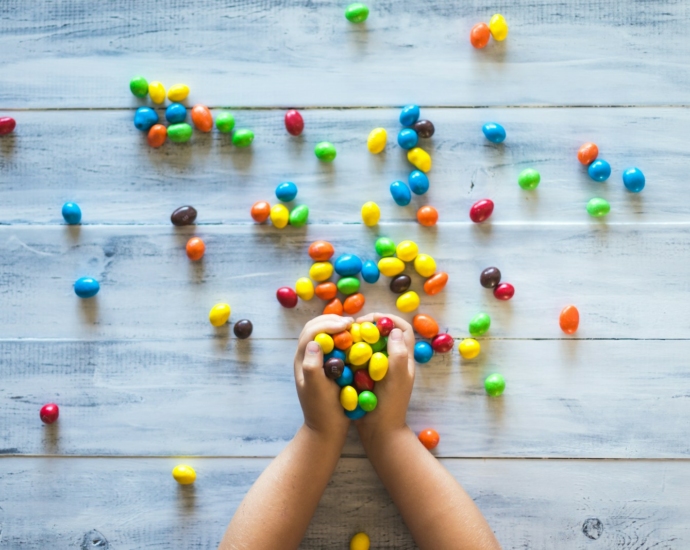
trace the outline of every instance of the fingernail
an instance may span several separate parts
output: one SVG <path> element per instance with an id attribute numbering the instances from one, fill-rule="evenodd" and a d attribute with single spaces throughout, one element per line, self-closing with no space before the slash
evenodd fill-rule
<path id="1" fill-rule="evenodd" d="M 307 353 L 313 354 L 317 354 L 320 350 L 321 349 L 318 343 L 314 341 L 312 341 L 307 344 L 306 349 Z"/>
<path id="2" fill-rule="evenodd" d="M 401 330 L 396 328 L 391 332 L 389 338 L 392 340 L 397 341 L 401 341 L 403 338 L 403 334 Z"/>

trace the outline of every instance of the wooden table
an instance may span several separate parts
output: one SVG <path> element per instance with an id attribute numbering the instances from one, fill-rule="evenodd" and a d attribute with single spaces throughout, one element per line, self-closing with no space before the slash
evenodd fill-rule
<path id="1" fill-rule="evenodd" d="M 451 276 L 445 293 L 423 298 L 422 307 L 456 337 L 466 336 L 468 320 L 480 310 L 491 314 L 493 324 L 476 361 L 461 361 L 457 351 L 419 366 L 408 422 L 416 430 L 433 426 L 442 436 L 435 453 L 477 501 L 506 549 L 681 549 L 690 547 L 689 387 L 690 211 L 687 199 L 688 8 L 684 2 L 568 2 L 516 0 L 498 5 L 431 0 L 373 0 L 366 25 L 347 23 L 342 2 L 171 0 L 120 2 L 6 0 L 0 7 L 0 114 L 16 117 L 17 131 L 0 139 L 0 548 L 214 549 L 241 498 L 272 457 L 290 440 L 302 419 L 292 382 L 292 356 L 300 327 L 323 308 L 317 299 L 284 311 L 273 297 L 276 289 L 308 273 L 307 244 L 318 238 L 333 241 L 338 253 L 353 252 L 373 259 L 376 236 L 416 240 Z M 374 548 L 415 548 L 412 540 L 352 433 L 302 547 L 344 549 L 355 531 L 368 531 Z M 236 150 L 226 135 L 195 133 L 190 143 L 152 150 L 131 122 L 138 100 L 127 90 L 130 78 L 140 74 L 169 86 L 180 81 L 192 87 L 189 103 L 231 108 L 239 126 L 254 129 L 256 138 L 250 149 Z M 402 209 L 389 198 L 389 182 L 407 177 L 410 167 L 395 140 L 400 105 L 417 102 L 438 131 L 422 145 L 433 155 L 430 192 Z M 312 209 L 307 228 L 278 230 L 250 223 L 249 206 L 258 199 L 274 201 L 273 189 L 284 179 L 297 182 L 300 202 Z M 207 311 L 219 300 L 232 304 L 232 319 L 252 318 L 256 333 L 243 343 L 208 324 Z M 509 38 L 479 51 L 468 44 L 469 28 L 500 10 L 510 24 Z M 576 160 L 577 147 L 594 140 L 614 170 L 608 183 L 593 183 Z M 477 284 L 479 272 L 494 264 L 517 289 L 513 301 L 501 304 Z M 383 281 L 366 288 L 367 311 L 393 309 L 393 297 Z M 581 329 L 566 338 L 558 328 L 558 312 L 572 302 L 581 312 Z M 288 137 L 281 120 L 287 107 L 301 107 L 307 126 L 301 138 Z M 478 227 L 468 220 L 469 205 L 487 196 L 497 204 L 491 221 Z M 81 302 L 71 290 L 74 279 L 89 275 L 101 280 L 98 298 Z M 170 212 L 187 203 L 199 210 L 198 225 L 178 230 L 169 224 Z M 637 196 L 623 189 L 621 172 L 638 165 L 647 176 L 647 188 Z M 371 128 L 386 127 L 390 141 L 385 154 L 370 156 L 364 143 Z M 190 234 L 204 237 L 208 250 L 202 264 L 190 264 L 183 251 Z M 491 400 L 483 391 L 483 377 L 500 371 L 508 380 L 505 395 Z M 362 226 L 358 209 L 369 199 L 381 204 L 382 222 L 374 229 Z M 441 222 L 432 230 L 417 225 L 414 212 L 422 203 L 437 206 Z M 192 464 L 199 474 L 195 486 L 182 488 L 169 473 L 180 462 Z M 589 219 L 584 206 L 595 195 L 609 199 L 613 212 L 604 220 Z M 64 201 L 76 201 L 84 213 L 82 226 L 65 227 L 59 211 Z M 516 175 L 527 166 L 541 171 L 542 182 L 534 193 L 519 189 Z M 509 135 L 502 147 L 484 140 L 481 124 L 500 121 Z M 339 153 L 334 164 L 320 164 L 312 148 L 320 140 L 333 141 Z M 38 409 L 51 400 L 61 405 L 60 421 L 49 428 L 39 423 Z"/>

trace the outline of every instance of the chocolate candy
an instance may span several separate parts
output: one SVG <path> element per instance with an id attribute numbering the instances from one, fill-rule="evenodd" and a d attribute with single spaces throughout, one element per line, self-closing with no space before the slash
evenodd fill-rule
<path id="1" fill-rule="evenodd" d="M 134 96 L 141 98 L 148 96 L 148 83 L 146 79 L 142 76 L 137 76 L 132 78 L 129 85 L 131 91 Z"/>
<path id="2" fill-rule="evenodd" d="M 368 260 L 363 263 L 361 274 L 364 281 L 370 284 L 374 284 L 378 281 L 380 276 L 380 272 L 376 263 L 372 260 Z"/>
<path id="3" fill-rule="evenodd" d="M 506 138 L 506 131 L 501 125 L 497 123 L 490 122 L 483 125 L 482 130 L 485 136 L 490 142 L 498 144 L 503 142 Z"/>
<path id="4" fill-rule="evenodd" d="M 425 173 L 419 170 L 414 170 L 409 173 L 408 179 L 408 183 L 411 191 L 417 195 L 423 195 L 428 191 L 429 187 L 429 180 Z"/>
<path id="5" fill-rule="evenodd" d="M 298 111 L 293 109 L 286 112 L 284 119 L 285 126 L 288 133 L 293 136 L 299 136 L 302 132 L 304 128 L 304 121 L 302 116 Z"/>
<path id="6" fill-rule="evenodd" d="M 589 177 L 595 181 L 600 182 L 606 181 L 609 177 L 611 173 L 611 169 L 610 164 L 606 161 L 602 159 L 597 159 L 590 164 L 588 168 L 588 173 Z"/>
<path id="7" fill-rule="evenodd" d="M 168 92 L 168 99 L 173 102 L 182 102 L 188 97 L 190 90 L 188 86 L 184 84 L 176 84 L 171 86 Z"/>
<path id="8" fill-rule="evenodd" d="M 479 49 L 484 48 L 488 43 L 491 36 L 490 29 L 486 23 L 479 23 L 472 27 L 470 34 L 470 41 L 473 47 Z"/>
<path id="9" fill-rule="evenodd" d="M 62 210 L 62 215 L 66 223 L 70 225 L 75 225 L 80 223 L 82 217 L 82 213 L 80 207 L 76 203 L 68 202 L 63 205 Z"/>
<path id="10" fill-rule="evenodd" d="M 425 341 L 420 341 L 415 344 L 414 349 L 414 357 L 415 361 L 421 364 L 424 364 L 430 361 L 433 355 L 433 349 L 429 343 Z"/>
<path id="11" fill-rule="evenodd" d="M 186 108 L 183 104 L 177 103 L 172 103 L 166 108 L 165 113 L 165 117 L 167 121 L 171 124 L 175 124 L 185 122 L 187 116 L 187 112 Z"/>
<path id="12" fill-rule="evenodd" d="M 326 241 L 319 240 L 312 242 L 308 249 L 308 253 L 312 259 L 316 262 L 326 262 L 333 256 L 334 252 L 334 248 L 332 244 Z"/>
<path id="13" fill-rule="evenodd" d="M 14 130 L 16 126 L 16 122 L 14 118 L 10 117 L 0 117 L 0 135 L 5 135 L 10 133 Z"/>
<path id="14" fill-rule="evenodd" d="M 577 157 L 580 163 L 587 166 L 593 162 L 597 158 L 598 154 L 598 148 L 596 144 L 589 142 L 582 145 L 578 151 Z"/>
<path id="15" fill-rule="evenodd" d="M 258 223 L 264 223 L 270 216 L 271 211 L 271 207 L 269 203 L 265 201 L 258 201 L 251 207 L 251 216 L 254 221 Z"/>
<path id="16" fill-rule="evenodd" d="M 395 202 L 400 206 L 406 206 L 410 203 L 411 199 L 411 193 L 409 188 L 404 182 L 400 181 L 395 181 L 390 184 L 390 192 Z"/>
<path id="17" fill-rule="evenodd" d="M 401 294 L 405 292 L 410 288 L 411 284 L 411 278 L 407 275 L 399 275 L 391 280 L 389 287 L 391 291 L 397 294 Z"/>
<path id="18" fill-rule="evenodd" d="M 399 133 L 397 139 L 398 145 L 402 148 L 408 150 L 413 148 L 417 145 L 418 139 L 418 135 L 413 129 L 409 128 L 403 128 Z"/>
<path id="19" fill-rule="evenodd" d="M 434 134 L 435 128 L 432 122 L 428 120 L 418 120 L 412 127 L 417 134 L 419 138 L 426 139 L 431 138 Z"/>
<path id="20" fill-rule="evenodd" d="M 297 185 L 292 182 L 287 181 L 281 183 L 276 187 L 275 192 L 276 197 L 281 201 L 285 202 L 289 202 L 295 199 L 297 195 L 298 191 Z"/>
<path id="21" fill-rule="evenodd" d="M 432 339 L 431 344 L 432 349 L 437 353 L 447 353 L 452 349 L 454 344 L 454 340 L 452 336 L 446 333 L 442 333 L 437 335 Z"/>
<path id="22" fill-rule="evenodd" d="M 623 181 L 625 186 L 628 191 L 632 192 L 637 193 L 643 190 L 645 186 L 645 177 L 642 171 L 639 168 L 633 167 L 625 170 L 622 175 Z"/>
<path id="23" fill-rule="evenodd" d="M 559 324 L 562 331 L 567 334 L 572 334 L 577 331 L 579 324 L 579 310 L 573 305 L 567 306 L 561 311 L 559 319 Z"/>
<path id="24" fill-rule="evenodd" d="M 522 171 L 518 176 L 518 183 L 522 189 L 529 190 L 534 190 L 539 185 L 540 181 L 540 176 L 539 172 L 533 169 L 529 168 Z"/>
<path id="25" fill-rule="evenodd" d="M 429 450 L 434 449 L 438 444 L 440 440 L 440 436 L 435 430 L 431 429 L 427 429 L 420 432 L 418 436 L 419 441 Z"/>
<path id="26" fill-rule="evenodd" d="M 147 137 L 148 144 L 153 148 L 158 148 L 162 146 L 165 142 L 167 137 L 167 129 L 164 125 L 160 124 L 154 124 L 149 130 Z"/>
<path id="27" fill-rule="evenodd" d="M 423 286 L 425 293 L 429 295 L 434 295 L 442 291 L 446 285 L 448 281 L 448 274 L 444 272 L 439 272 L 434 275 L 426 280 Z"/>
<path id="28" fill-rule="evenodd" d="M 503 376 L 497 373 L 495 373 L 488 376 L 485 380 L 485 390 L 488 395 L 493 397 L 500 396 L 504 392 L 505 386 L 505 381 Z"/>
<path id="29" fill-rule="evenodd" d="M 376 325 L 379 330 L 381 336 L 386 337 L 388 336 L 395 326 L 393 321 L 387 317 L 380 317 L 376 323 Z"/>
<path id="30" fill-rule="evenodd" d="M 139 107 L 135 113 L 134 120 L 134 124 L 137 129 L 141 131 L 146 131 L 148 132 L 151 127 L 158 122 L 159 118 L 155 110 L 149 107 Z"/>
<path id="31" fill-rule="evenodd" d="M 232 140 L 233 145 L 239 148 L 244 148 L 249 146 L 253 141 L 254 137 L 254 132 L 248 129 L 238 129 L 233 133 Z"/>
<path id="32" fill-rule="evenodd" d="M 98 281 L 90 277 L 82 277 L 77 280 L 74 284 L 74 290 L 76 295 L 81 298 L 90 298 L 96 295 L 100 291 L 100 286 Z"/>
<path id="33" fill-rule="evenodd" d="M 361 260 L 358 256 L 351 254 L 343 254 L 334 262 L 334 268 L 337 273 L 342 276 L 356 276 L 361 270 L 363 265 Z"/>
<path id="34" fill-rule="evenodd" d="M 481 223 L 490 217 L 493 211 L 494 207 L 494 203 L 489 199 L 483 199 L 474 203 L 471 207 L 469 212 L 469 216 L 471 220 L 475 223 Z"/>
<path id="35" fill-rule="evenodd" d="M 401 111 L 400 115 L 399 120 L 402 125 L 407 127 L 411 126 L 416 123 L 419 118 L 420 114 L 420 109 L 418 105 L 406 105 Z"/>
<path id="36" fill-rule="evenodd" d="M 59 408 L 57 404 L 53 403 L 48 403 L 41 408 L 39 413 L 41 421 L 47 424 L 51 424 L 58 420 L 59 414 Z"/>
<path id="37" fill-rule="evenodd" d="M 514 287 L 509 283 L 502 283 L 495 287 L 493 292 L 495 297 L 500 300 L 506 301 L 511 299 L 514 295 L 515 291 Z"/>
<path id="38" fill-rule="evenodd" d="M 500 283 L 501 277 L 501 273 L 499 269 L 495 267 L 489 267 L 484 269 L 480 275 L 480 282 L 481 286 L 488 289 L 492 289 L 496 287 Z"/>
<path id="39" fill-rule="evenodd" d="M 230 133 L 234 129 L 235 123 L 234 115 L 232 113 L 225 111 L 219 113 L 216 117 L 215 125 L 219 132 L 224 133 Z"/>
<path id="40" fill-rule="evenodd" d="M 233 331 L 235 335 L 238 339 L 245 339 L 249 337 L 252 333 L 253 329 L 253 325 L 250 320 L 246 319 L 238 320 L 233 327 Z"/>
<path id="41" fill-rule="evenodd" d="M 335 146 L 332 143 L 324 141 L 316 144 L 314 151 L 315 155 L 320 161 L 330 163 L 336 158 L 337 154 Z"/>
<path id="42" fill-rule="evenodd" d="M 413 328 L 418 334 L 424 338 L 434 338 L 439 332 L 439 327 L 437 323 L 430 315 L 424 314 L 416 314 L 413 319 Z"/>
<path id="43" fill-rule="evenodd" d="M 334 357 L 325 361 L 323 366 L 325 373 L 327 377 L 333 380 L 337 380 L 343 375 L 345 367 L 343 360 Z"/>
<path id="44" fill-rule="evenodd" d="M 588 213 L 593 217 L 601 217 L 605 216 L 609 213 L 611 208 L 609 202 L 602 198 L 592 198 L 588 203 L 586 207 Z"/>
<path id="45" fill-rule="evenodd" d="M 373 391 L 375 384 L 374 380 L 371 377 L 367 369 L 359 369 L 354 374 L 354 385 L 358 392 L 366 391 Z"/>
<path id="46" fill-rule="evenodd" d="M 296 293 L 292 288 L 286 287 L 280 287 L 276 292 L 276 297 L 279 302 L 283 307 L 288 308 L 293 308 L 297 305 L 298 297 Z"/>
<path id="47" fill-rule="evenodd" d="M 365 4 L 361 3 L 353 3 L 348 5 L 346 9 L 345 14 L 346 19 L 352 23 L 360 23 L 364 22 L 367 18 L 369 14 L 369 8 Z"/>

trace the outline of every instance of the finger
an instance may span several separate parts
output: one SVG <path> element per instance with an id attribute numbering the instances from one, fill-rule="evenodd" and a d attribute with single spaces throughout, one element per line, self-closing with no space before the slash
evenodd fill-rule
<path id="1" fill-rule="evenodd" d="M 388 338 L 387 347 L 389 366 L 389 371 L 394 374 L 404 369 L 409 369 L 409 357 L 410 349 L 406 341 L 403 331 L 396 327 L 391 332 Z"/>
<path id="2" fill-rule="evenodd" d="M 394 323 L 395 327 L 401 329 L 403 332 L 405 341 L 412 350 L 414 346 L 414 332 L 412 326 L 405 320 L 397 315 L 389 314 L 384 314 L 376 312 L 356 319 L 356 323 L 379 321 L 377 320 L 383 317 L 389 317 Z"/>
<path id="3" fill-rule="evenodd" d="M 319 343 L 312 341 L 305 346 L 305 351 L 304 358 L 302 362 L 302 373 L 304 382 L 307 384 L 313 383 L 320 378 L 326 379 L 327 378 L 323 369 L 323 353 Z"/>
<path id="4" fill-rule="evenodd" d="M 297 376 L 297 366 L 304 360 L 305 350 L 308 343 L 312 341 L 317 334 L 324 332 L 331 334 L 335 334 L 348 329 L 354 321 L 351 317 L 343 317 L 336 315 L 323 315 L 309 321 L 305 326 L 300 335 L 295 356 L 295 372 Z"/>

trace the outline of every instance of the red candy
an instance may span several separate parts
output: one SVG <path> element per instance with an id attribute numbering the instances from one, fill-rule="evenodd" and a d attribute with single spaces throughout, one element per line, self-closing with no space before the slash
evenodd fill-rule
<path id="1" fill-rule="evenodd" d="M 296 110 L 288 110 L 285 115 L 285 126 L 288 133 L 294 136 L 299 136 L 302 132 L 304 128 L 304 121 L 300 113 Z"/>
<path id="2" fill-rule="evenodd" d="M 354 385 L 358 392 L 366 391 L 373 391 L 375 383 L 369 374 L 367 369 L 359 369 L 354 374 Z"/>
<path id="3" fill-rule="evenodd" d="M 511 299 L 514 296 L 515 290 L 512 284 L 506 283 L 502 283 L 495 287 L 494 291 L 494 295 L 497 299 L 506 301 Z"/>
<path id="4" fill-rule="evenodd" d="M 16 125 L 15 119 L 8 117 L 0 117 L 0 135 L 4 135 L 10 133 L 15 129 Z"/>
<path id="5" fill-rule="evenodd" d="M 418 438 L 423 445 L 429 450 L 435 448 L 438 444 L 440 440 L 440 436 L 435 430 L 431 429 L 426 429 L 419 433 Z"/>
<path id="6" fill-rule="evenodd" d="M 47 424 L 51 424 L 58 420 L 59 414 L 59 408 L 57 404 L 52 403 L 48 403 L 40 409 L 40 415 L 41 421 Z"/>
<path id="7" fill-rule="evenodd" d="M 382 317 L 376 321 L 376 325 L 378 329 L 381 336 L 388 336 L 395 326 L 393 321 L 387 317 Z"/>
<path id="8" fill-rule="evenodd" d="M 280 304 L 284 307 L 289 308 L 293 308 L 297 305 L 298 297 L 296 293 L 292 288 L 288 287 L 281 287 L 276 291 L 276 296 Z"/>
<path id="9" fill-rule="evenodd" d="M 493 211 L 494 207 L 494 203 L 489 199 L 483 199 L 473 204 L 470 210 L 469 215 L 471 220 L 476 223 L 480 223 L 483 222 L 490 217 Z"/>
<path id="10" fill-rule="evenodd" d="M 435 336 L 431 341 L 431 345 L 433 349 L 436 353 L 447 353 L 453 348 L 454 340 L 452 336 L 446 333 L 442 333 Z"/>

